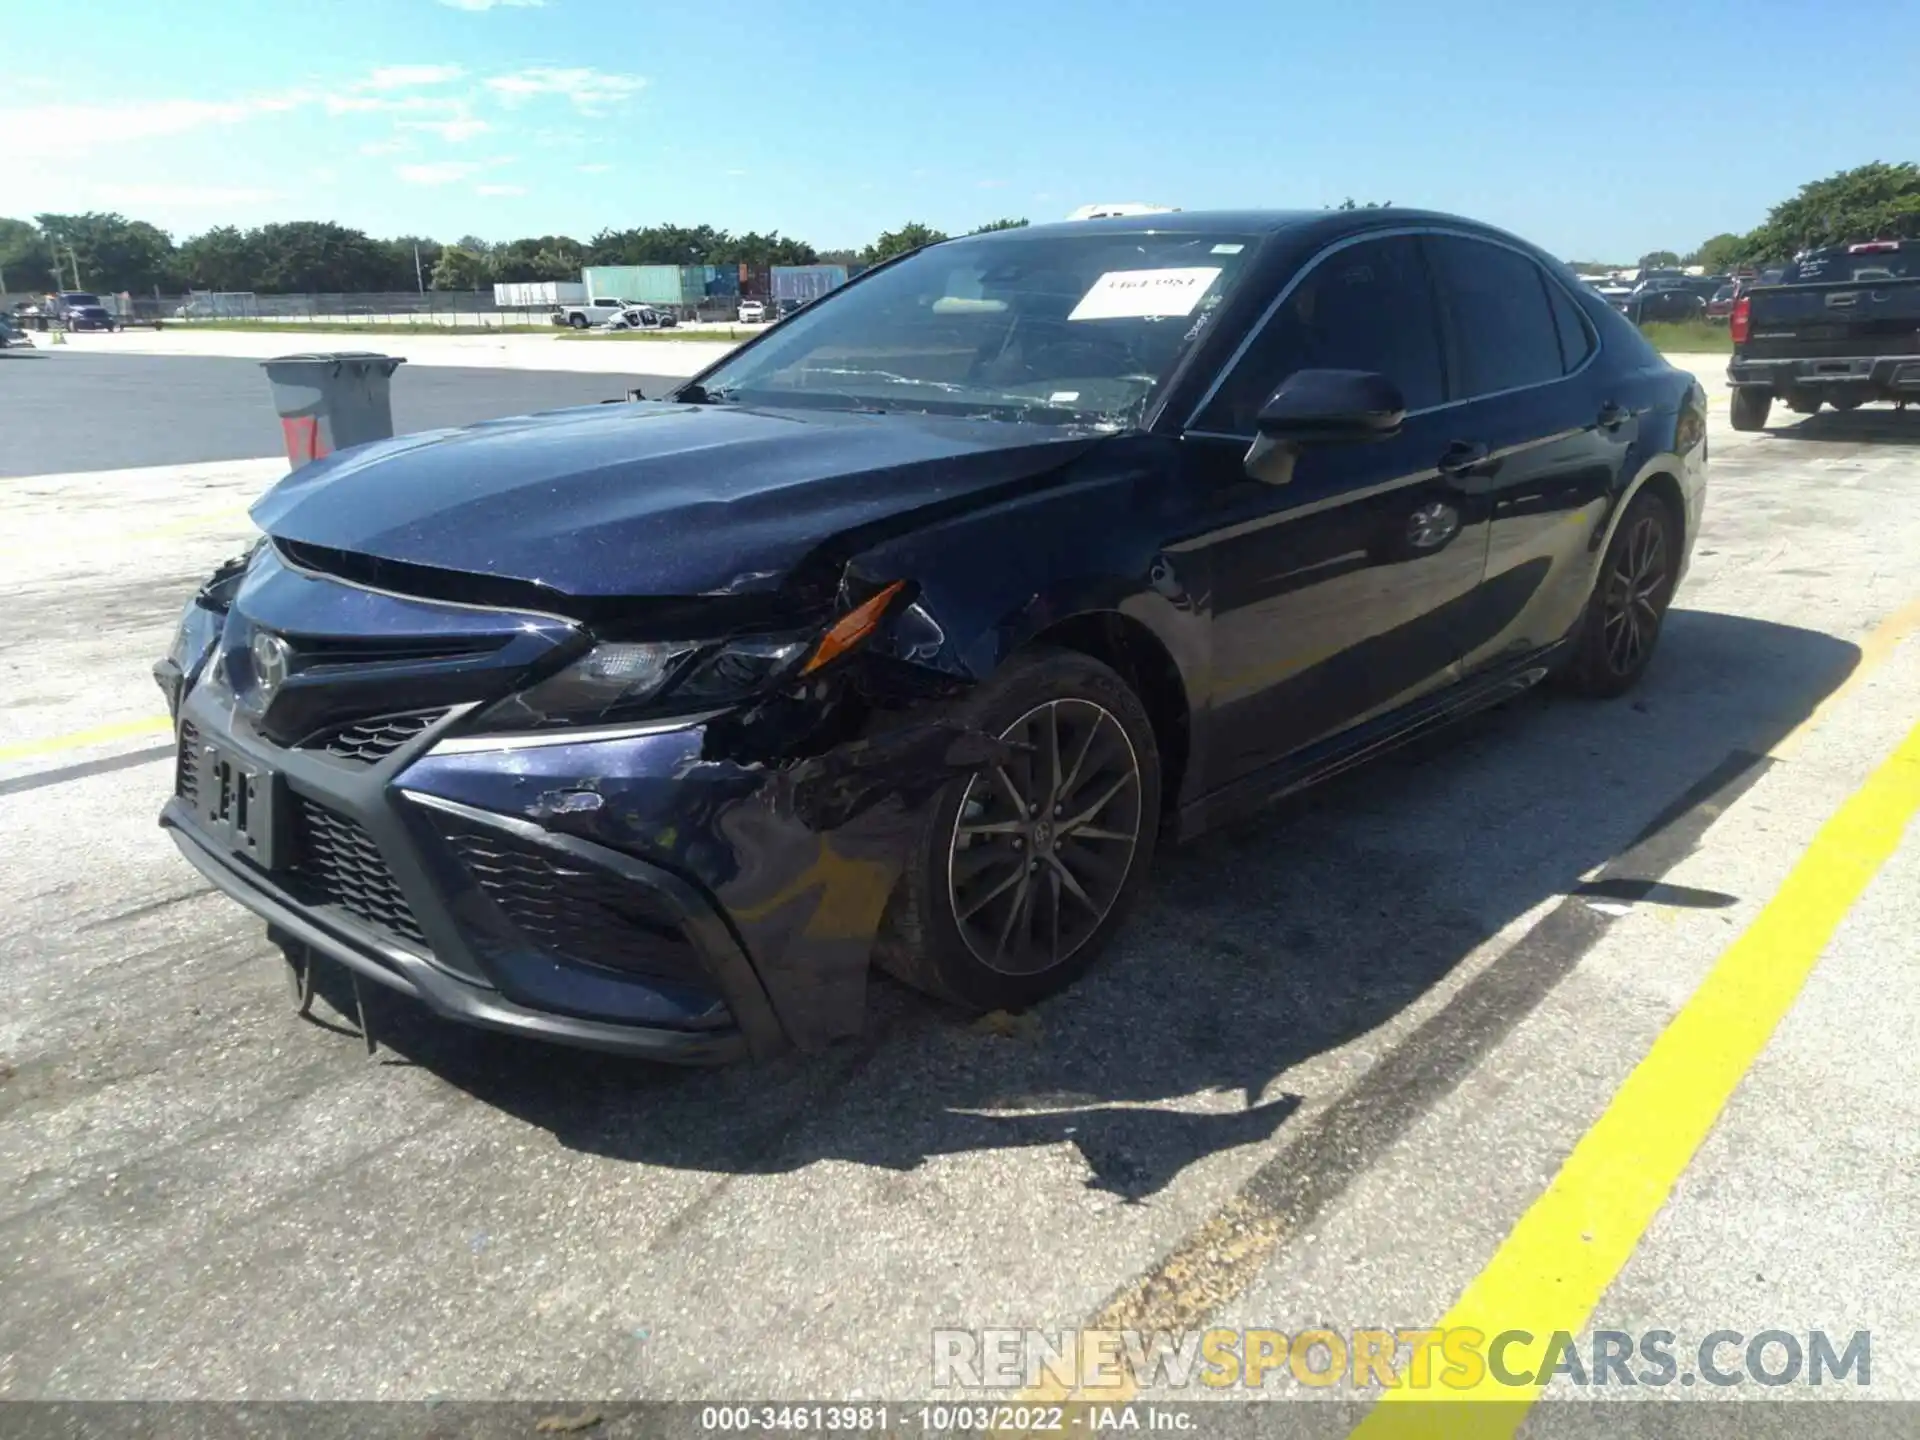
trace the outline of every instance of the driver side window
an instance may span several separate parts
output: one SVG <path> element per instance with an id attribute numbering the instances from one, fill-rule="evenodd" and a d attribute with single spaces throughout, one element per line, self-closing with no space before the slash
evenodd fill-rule
<path id="1" fill-rule="evenodd" d="M 1286 377 L 1301 369 L 1343 369 L 1379 372 L 1400 387 L 1409 412 L 1440 404 L 1444 393 L 1444 374 L 1435 300 L 1418 239 L 1410 235 L 1361 241 L 1326 256 L 1306 274 L 1269 319 L 1199 419 L 1198 429 L 1236 435 L 1252 435 L 1259 410 Z"/>

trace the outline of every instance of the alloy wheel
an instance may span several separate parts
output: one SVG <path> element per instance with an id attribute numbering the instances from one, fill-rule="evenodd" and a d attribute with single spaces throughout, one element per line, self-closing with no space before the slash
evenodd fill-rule
<path id="1" fill-rule="evenodd" d="M 1647 514 L 1638 519 L 1629 532 L 1606 579 L 1603 620 L 1607 664 L 1616 675 L 1629 675 L 1644 663 L 1658 632 L 1669 568 L 1666 528 L 1660 516 Z"/>
<path id="2" fill-rule="evenodd" d="M 1135 857 L 1142 819 L 1142 775 L 1132 742 L 1115 715 L 1094 701 L 1074 698 L 1049 701 L 1028 711 L 1001 734 L 1017 751 L 1008 762 L 973 775 L 961 800 L 949 853 L 949 892 L 958 931 L 975 957 L 988 968 L 1008 975 L 1033 975 L 1058 966 L 1090 940 L 1119 899 Z"/>

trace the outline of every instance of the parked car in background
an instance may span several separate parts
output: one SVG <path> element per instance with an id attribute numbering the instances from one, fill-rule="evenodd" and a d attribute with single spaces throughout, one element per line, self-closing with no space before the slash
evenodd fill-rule
<path id="1" fill-rule="evenodd" d="M 1731 422 L 1736 431 L 1763 429 L 1774 400 L 1782 398 L 1795 414 L 1813 415 L 1825 404 L 1848 411 L 1870 401 L 1891 400 L 1902 406 L 1920 399 L 1920 240 L 1883 240 L 1811 250 L 1786 266 L 1778 284 L 1759 285 L 1735 300 L 1728 322 L 1735 349 L 1727 374 L 1732 389 Z"/>
<path id="2" fill-rule="evenodd" d="M 178 724 L 177 773 L 161 822 L 210 883 L 263 917 L 303 983 L 334 964 L 469 1024 L 683 1062 L 822 1047 L 861 1028 L 870 965 L 973 1010 L 1025 1007 L 1068 984 L 1106 948 L 1151 873 L 1156 852 L 1550 678 L 1592 698 L 1623 695 L 1645 675 L 1694 544 L 1706 485 L 1706 393 L 1547 254 L 1510 234 L 1456 216 L 1394 210 L 1158 214 L 1004 230 L 935 244 L 868 272 L 744 343 L 661 401 L 593 405 L 346 449 L 293 471 L 251 510 L 265 538 L 201 589 L 156 673 Z"/>
<path id="3" fill-rule="evenodd" d="M 756 324 L 765 323 L 768 318 L 766 304 L 758 299 L 744 299 L 739 303 L 737 315 L 739 323 Z"/>
<path id="4" fill-rule="evenodd" d="M 1705 301 L 1698 295 L 1687 277 L 1659 276 L 1636 285 L 1620 308 L 1625 315 L 1636 324 L 1660 322 L 1685 322 L 1704 318 Z"/>
<path id="5" fill-rule="evenodd" d="M 10 315 L 0 311 L 0 349 L 11 347 L 33 348 L 33 340 L 18 326 Z"/>
<path id="6" fill-rule="evenodd" d="M 679 322 L 671 312 L 647 305 L 629 305 L 619 311 L 599 327 L 610 331 L 675 328 Z"/>
<path id="7" fill-rule="evenodd" d="M 795 297 L 784 297 L 773 301 L 773 315 L 776 320 L 795 313 L 800 310 L 805 302 Z"/>

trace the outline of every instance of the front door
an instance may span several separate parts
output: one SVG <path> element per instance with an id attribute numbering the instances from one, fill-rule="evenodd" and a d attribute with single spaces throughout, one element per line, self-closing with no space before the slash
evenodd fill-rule
<path id="1" fill-rule="evenodd" d="M 1207 496 L 1201 528 L 1174 549 L 1203 554 L 1211 588 L 1212 678 L 1207 700 L 1206 789 L 1227 785 L 1282 757 L 1450 682 L 1459 672 L 1463 618 L 1484 572 L 1488 501 L 1475 484 L 1477 448 L 1441 407 L 1446 381 L 1435 299 L 1418 241 L 1405 235 L 1363 238 L 1323 257 L 1289 290 L 1182 440 L 1190 481 Z M 1308 448 L 1288 484 L 1275 486 L 1249 478 L 1242 465 L 1259 408 L 1286 376 L 1305 367 L 1378 371 L 1401 387 L 1409 412 L 1400 435 L 1384 442 Z"/>

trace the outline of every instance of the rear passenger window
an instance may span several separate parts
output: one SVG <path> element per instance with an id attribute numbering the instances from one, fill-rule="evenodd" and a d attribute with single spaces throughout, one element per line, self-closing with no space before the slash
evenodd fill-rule
<path id="1" fill-rule="evenodd" d="M 1399 235 L 1361 242 L 1332 253 L 1310 269 L 1255 338 L 1199 421 L 1201 428 L 1238 435 L 1252 433 L 1259 410 L 1287 377 L 1301 369 L 1350 369 L 1380 372 L 1400 388 L 1409 411 L 1432 407 L 1443 399 L 1443 374 L 1437 317 L 1430 282 L 1416 241 Z"/>
<path id="2" fill-rule="evenodd" d="M 1543 270 L 1529 257 L 1499 245 L 1460 236 L 1433 236 L 1429 242 L 1441 298 L 1451 321 L 1455 364 L 1454 399 L 1465 399 L 1559 379 L 1566 371 Z"/>
<path id="3" fill-rule="evenodd" d="M 1549 298 L 1559 338 L 1564 370 L 1570 374 L 1583 364 L 1595 347 L 1592 335 L 1578 304 L 1562 285 L 1542 274 Z"/>

